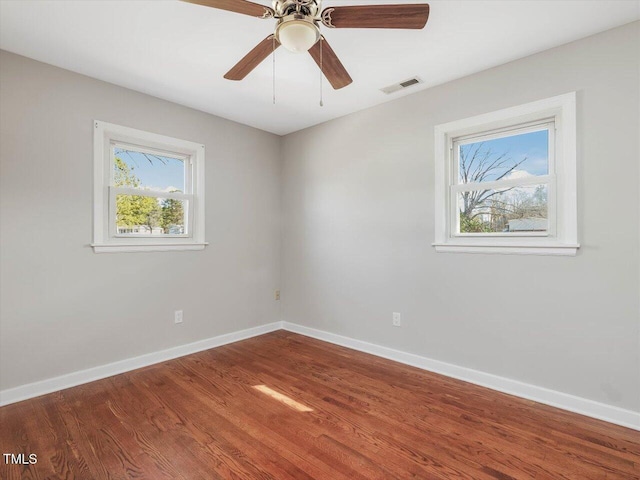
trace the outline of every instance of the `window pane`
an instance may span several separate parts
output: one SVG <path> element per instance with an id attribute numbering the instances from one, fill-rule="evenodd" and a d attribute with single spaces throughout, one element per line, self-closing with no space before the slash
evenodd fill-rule
<path id="1" fill-rule="evenodd" d="M 496 190 L 476 190 L 458 193 L 459 223 L 459 233 L 494 233 L 498 232 L 511 233 L 546 233 L 548 229 L 548 189 L 546 184 L 525 186 Z"/>
<path id="2" fill-rule="evenodd" d="M 533 176 L 547 175 L 549 171 L 549 156 L 548 147 L 549 133 L 547 129 L 539 131 L 508 136 L 500 138 L 459 145 L 459 183 L 469 183 L 493 181 L 504 179 L 521 178 Z"/>
<path id="3" fill-rule="evenodd" d="M 185 228 L 186 224 L 187 201 L 181 200 L 132 195 L 117 194 L 116 199 L 116 223 L 118 235 L 150 235 L 154 236 L 173 235 L 182 235 L 187 233 Z"/>
<path id="4" fill-rule="evenodd" d="M 185 192 L 185 163 L 183 159 L 175 158 L 168 156 L 157 155 L 119 147 L 114 147 L 114 186 L 123 186 L 151 190 L 169 192 Z"/>

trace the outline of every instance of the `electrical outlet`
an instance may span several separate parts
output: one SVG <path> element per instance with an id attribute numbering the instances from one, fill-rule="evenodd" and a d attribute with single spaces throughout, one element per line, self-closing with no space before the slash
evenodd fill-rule
<path id="1" fill-rule="evenodd" d="M 401 314 L 397 312 L 393 312 L 392 319 L 392 325 L 396 327 L 400 327 L 401 325 Z"/>
<path id="2" fill-rule="evenodd" d="M 176 310 L 174 313 L 174 320 L 176 324 L 180 324 L 183 323 L 183 311 L 181 310 Z"/>
<path id="3" fill-rule="evenodd" d="M 280 290 L 275 290 L 275 294 L 274 296 L 276 301 L 280 300 Z"/>

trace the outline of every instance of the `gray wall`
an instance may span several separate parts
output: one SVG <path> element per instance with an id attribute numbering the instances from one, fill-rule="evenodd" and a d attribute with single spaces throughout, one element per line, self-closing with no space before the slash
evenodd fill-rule
<path id="1" fill-rule="evenodd" d="M 280 137 L 15 55 L 1 51 L 0 62 L 0 266 L 0 390 L 209 337 L 279 320 L 279 304 L 272 299 L 280 277 Z M 118 254 L 94 254 L 88 244 L 92 242 L 93 118 L 206 144 L 206 240 L 211 243 L 204 251 Z M 173 310 L 184 309 L 184 325 L 173 324 Z"/>
<path id="2" fill-rule="evenodd" d="M 455 81 L 287 136 L 283 144 L 283 201 L 285 224 L 283 236 L 283 320 L 294 322 L 640 412 L 639 283 L 639 45 L 638 22 Z M 438 124 L 573 91 L 578 91 L 579 167 L 579 238 L 582 246 L 577 257 L 510 256 L 436 253 L 430 244 L 434 239 L 434 161 L 433 128 Z M 395 311 L 403 313 L 403 327 L 391 327 L 391 314 Z"/>

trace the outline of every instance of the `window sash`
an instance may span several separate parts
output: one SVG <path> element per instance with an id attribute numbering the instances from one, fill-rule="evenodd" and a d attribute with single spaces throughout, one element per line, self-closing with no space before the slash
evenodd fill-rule
<path id="1" fill-rule="evenodd" d="M 109 172 L 109 187 L 115 187 L 115 149 L 118 148 L 137 152 L 183 160 L 184 164 L 184 194 L 193 194 L 193 177 L 194 175 L 192 155 L 188 155 L 168 150 L 164 150 L 141 146 L 131 143 L 127 143 L 116 141 L 110 141 Z M 130 187 L 138 191 L 146 191 L 143 189 L 137 189 Z"/>
<path id="2" fill-rule="evenodd" d="M 111 186 L 109 189 L 109 235 L 113 238 L 153 238 L 157 239 L 170 238 L 193 238 L 193 231 L 192 227 L 193 223 L 194 207 L 194 195 L 178 193 L 171 193 L 156 191 L 144 190 L 128 187 L 117 187 Z M 184 228 L 185 234 L 164 234 L 160 235 L 132 234 L 117 233 L 117 221 L 116 217 L 117 209 L 117 204 L 116 200 L 118 194 L 141 196 L 156 198 L 168 198 L 184 201 L 186 211 Z"/>
<path id="3" fill-rule="evenodd" d="M 557 193 L 555 167 L 555 150 L 556 146 L 555 131 L 555 118 L 544 118 L 518 125 L 511 125 L 499 129 L 482 131 L 450 139 L 450 170 L 451 174 L 448 199 L 449 221 L 449 238 L 476 238 L 499 237 L 507 238 L 518 237 L 555 237 L 557 233 Z M 460 233 L 460 215 L 457 196 L 461 192 L 518 187 L 532 185 L 547 185 L 547 217 L 548 227 L 546 232 L 482 232 Z M 506 179 L 484 182 L 460 183 L 460 168 L 459 153 L 460 147 L 467 144 L 524 134 L 544 130 L 548 130 L 548 174 L 521 178 Z"/>
<path id="4" fill-rule="evenodd" d="M 116 141 L 110 141 L 108 166 L 109 171 L 108 228 L 110 238 L 162 239 L 177 238 L 190 239 L 194 238 L 193 223 L 194 206 L 193 183 L 193 163 L 192 156 L 168 150 L 156 149 L 135 144 Z M 164 234 L 160 235 L 144 234 L 126 234 L 117 232 L 117 204 L 116 200 L 118 194 L 172 199 L 184 201 L 184 206 L 186 210 L 184 230 L 185 234 Z M 131 187 L 115 186 L 115 148 L 178 159 L 184 161 L 184 182 L 185 192 L 167 192 Z"/>
<path id="5" fill-rule="evenodd" d="M 520 233 L 512 232 L 470 232 L 468 233 L 460 232 L 460 212 L 458 206 L 457 194 L 468 191 L 489 190 L 493 188 L 464 188 L 459 190 L 452 188 L 449 197 L 449 203 L 452 207 L 450 211 L 451 238 L 462 237 L 552 237 L 556 236 L 556 184 L 555 179 L 550 179 L 545 181 L 528 182 L 524 184 L 514 186 L 547 185 L 547 232 L 524 232 Z M 500 188 L 504 187 L 503 183 Z"/>
<path id="6" fill-rule="evenodd" d="M 552 119 L 544 119 L 524 124 L 507 126 L 499 129 L 485 131 L 457 137 L 451 139 L 450 151 L 451 155 L 451 170 L 452 174 L 451 185 L 470 185 L 469 183 L 465 184 L 460 182 L 460 161 L 459 157 L 460 147 L 466 145 L 483 141 L 487 141 L 546 130 L 548 133 L 548 175 L 553 175 L 555 171 L 555 121 Z M 476 182 L 479 183 L 490 183 L 488 182 Z"/>

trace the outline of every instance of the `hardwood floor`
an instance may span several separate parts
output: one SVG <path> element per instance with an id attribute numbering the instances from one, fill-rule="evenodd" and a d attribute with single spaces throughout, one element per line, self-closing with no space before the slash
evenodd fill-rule
<path id="1" fill-rule="evenodd" d="M 0 452 L 37 454 L 37 463 L 29 466 L 7 466 L 0 457 L 1 479 L 110 479 L 133 478 L 162 479 L 306 479 L 340 480 L 409 478 L 422 479 L 640 479 L 640 432 L 588 418 L 284 331 L 280 331 L 1 408 Z"/>

